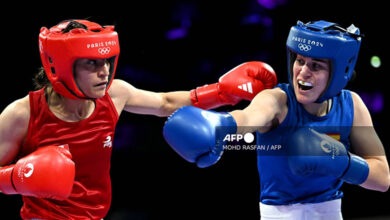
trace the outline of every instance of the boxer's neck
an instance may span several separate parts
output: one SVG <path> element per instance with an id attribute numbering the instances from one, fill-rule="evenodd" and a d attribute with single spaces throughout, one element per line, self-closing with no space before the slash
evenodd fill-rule
<path id="1" fill-rule="evenodd" d="M 332 102 L 330 98 L 329 100 L 325 100 L 324 102 L 320 103 L 316 103 L 304 104 L 303 106 L 306 111 L 311 114 L 319 117 L 327 115 L 330 111 L 332 106 Z"/>
<path id="2" fill-rule="evenodd" d="M 47 99 L 48 106 L 51 112 L 60 119 L 64 121 L 73 122 L 80 121 L 87 118 L 94 112 L 95 108 L 95 102 L 92 100 L 83 100 L 69 99 L 54 92 L 56 91 L 48 92 Z"/>

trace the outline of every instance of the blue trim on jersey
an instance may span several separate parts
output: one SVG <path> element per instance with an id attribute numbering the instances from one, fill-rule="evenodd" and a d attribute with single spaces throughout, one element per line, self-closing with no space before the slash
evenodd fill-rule
<path id="1" fill-rule="evenodd" d="M 283 205 L 299 203 L 316 203 L 340 198 L 344 195 L 340 189 L 342 181 L 329 176 L 314 174 L 310 176 L 297 176 L 292 173 L 288 167 L 286 146 L 289 135 L 293 133 L 296 129 L 304 126 L 311 127 L 319 132 L 329 134 L 337 138 L 349 149 L 350 144 L 349 137 L 353 121 L 353 101 L 350 91 L 346 90 L 342 90 L 339 95 L 332 98 L 332 107 L 330 111 L 327 115 L 319 117 L 311 114 L 306 111 L 301 104 L 297 102 L 294 92 L 289 84 L 279 84 L 278 87 L 282 89 L 286 94 L 288 99 L 287 103 L 288 107 L 288 112 L 283 122 L 276 128 L 263 134 L 257 133 L 257 142 L 258 148 L 257 153 L 261 190 L 260 201 L 265 204 L 274 205 Z"/>

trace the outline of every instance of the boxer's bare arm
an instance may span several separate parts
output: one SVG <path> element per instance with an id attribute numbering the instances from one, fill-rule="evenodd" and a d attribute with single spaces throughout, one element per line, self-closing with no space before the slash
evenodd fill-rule
<path id="1" fill-rule="evenodd" d="M 367 162 L 369 166 L 370 170 L 369 175 L 367 179 L 361 186 L 368 189 L 380 191 L 388 191 L 390 184 L 390 178 L 389 167 L 388 163 L 382 143 L 377 134 L 374 128 L 370 114 L 367 108 L 364 103 L 361 99 L 357 94 L 352 92 L 352 96 L 354 105 L 354 119 L 350 137 L 351 145 L 353 152 L 364 158 Z"/>
<path id="2" fill-rule="evenodd" d="M 242 110 L 237 110 L 230 113 L 236 121 L 237 125 L 237 133 L 243 133 L 258 131 L 262 133 L 269 131 L 273 126 L 276 126 L 283 121 L 286 116 L 288 110 L 287 105 L 287 96 L 282 90 L 278 88 L 273 89 L 265 90 L 259 93 L 252 101 L 248 107 Z"/>
<path id="3" fill-rule="evenodd" d="M 159 116 L 168 116 L 174 112 L 177 109 L 183 106 L 191 105 L 190 95 L 190 91 L 181 91 L 162 93 L 153 92 L 144 90 L 138 89 L 126 82 L 122 80 L 114 80 L 108 92 L 112 99 L 117 110 L 119 114 L 124 110 L 128 112 L 140 114 L 147 114 Z"/>
<path id="4" fill-rule="evenodd" d="M 3 111 L 0 116 L 0 166 L 6 165 L 12 161 L 17 155 L 24 139 L 27 133 L 30 115 L 29 97 L 28 96 L 17 100 L 12 103 L 6 107 Z"/>

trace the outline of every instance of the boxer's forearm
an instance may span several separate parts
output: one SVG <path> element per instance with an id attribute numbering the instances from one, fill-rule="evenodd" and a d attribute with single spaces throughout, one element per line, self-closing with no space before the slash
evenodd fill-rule
<path id="1" fill-rule="evenodd" d="M 160 107 L 158 116 L 162 116 L 162 117 L 171 115 L 172 113 L 181 107 L 185 106 L 189 106 L 191 105 L 190 92 L 188 91 L 174 91 L 176 92 L 158 93 L 160 94 L 162 98 L 162 102 L 161 107 Z"/>

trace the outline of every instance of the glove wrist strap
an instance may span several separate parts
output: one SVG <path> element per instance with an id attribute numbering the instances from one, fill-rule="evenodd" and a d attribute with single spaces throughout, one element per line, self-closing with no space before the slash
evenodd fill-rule
<path id="1" fill-rule="evenodd" d="M 348 183 L 358 185 L 363 183 L 367 178 L 369 173 L 369 169 L 368 164 L 364 159 L 356 155 L 349 153 L 348 154 L 348 155 L 350 159 L 349 166 L 346 171 L 342 178 L 342 180 Z"/>
<path id="2" fill-rule="evenodd" d="M 225 103 L 222 103 L 219 97 L 219 87 L 218 83 L 213 83 L 215 84 L 205 85 L 201 87 L 197 87 L 196 89 L 191 90 L 191 101 L 193 106 L 198 107 L 204 109 L 211 109 L 219 107 L 223 105 Z"/>

